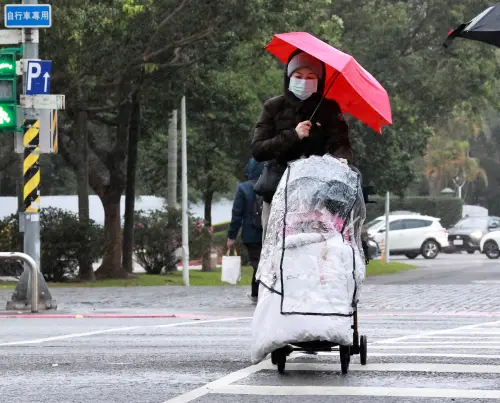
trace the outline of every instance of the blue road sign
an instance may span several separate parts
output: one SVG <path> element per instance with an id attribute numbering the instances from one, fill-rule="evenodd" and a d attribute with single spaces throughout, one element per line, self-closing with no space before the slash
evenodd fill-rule
<path id="1" fill-rule="evenodd" d="M 4 19 L 6 28 L 49 28 L 52 24 L 51 5 L 25 4 L 11 4 L 4 6 Z"/>
<path id="2" fill-rule="evenodd" d="M 26 94 L 31 95 L 50 94 L 50 87 L 52 67 L 52 61 L 47 61 L 29 60 L 27 65 L 26 82 Z"/>

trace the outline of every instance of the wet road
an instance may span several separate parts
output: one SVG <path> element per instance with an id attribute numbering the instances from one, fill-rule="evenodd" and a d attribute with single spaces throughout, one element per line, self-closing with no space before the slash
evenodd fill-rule
<path id="1" fill-rule="evenodd" d="M 404 274 L 369 280 L 364 290 L 364 302 L 360 311 L 360 332 L 368 335 L 369 345 L 368 365 L 362 368 L 354 356 L 349 375 L 342 377 L 337 353 L 312 356 L 295 355 L 287 364 L 287 375 L 279 376 L 268 360 L 257 366 L 249 366 L 249 349 L 252 308 L 244 298 L 245 289 L 237 288 L 182 289 L 167 287 L 145 290 L 53 290 L 65 313 L 104 313 L 100 319 L 88 318 L 0 319 L 0 401 L 12 403 L 125 402 L 149 403 L 216 402 L 269 402 L 416 403 L 500 401 L 500 296 L 497 290 L 500 277 L 496 270 L 497 263 L 479 255 L 419 262 L 426 267 Z M 151 313 L 179 315 L 175 318 L 129 318 L 120 315 L 146 312 L 149 304 Z M 199 315 L 199 320 L 192 319 L 187 313 Z M 480 273 L 478 281 L 470 272 Z"/>

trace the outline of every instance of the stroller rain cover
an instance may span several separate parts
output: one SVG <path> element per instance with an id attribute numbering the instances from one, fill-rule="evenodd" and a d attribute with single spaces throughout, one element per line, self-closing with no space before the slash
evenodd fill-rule
<path id="1" fill-rule="evenodd" d="M 366 268 L 361 241 L 361 229 L 366 216 L 366 212 L 359 173 L 328 154 L 322 157 L 313 156 L 290 163 L 278 187 L 274 197 L 257 275 L 260 282 L 259 299 L 253 318 L 251 358 L 253 364 L 260 362 L 271 352 L 289 344 L 313 341 L 326 341 L 343 345 L 352 345 L 353 337 L 351 326 Z"/>

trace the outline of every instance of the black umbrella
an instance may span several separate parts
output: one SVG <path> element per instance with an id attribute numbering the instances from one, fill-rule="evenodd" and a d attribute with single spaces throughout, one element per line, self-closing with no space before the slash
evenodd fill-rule
<path id="1" fill-rule="evenodd" d="M 447 48 L 455 38 L 464 38 L 484 42 L 495 46 L 500 47 L 500 3 L 497 4 L 486 9 L 472 20 L 466 23 L 462 24 L 457 28 L 449 33 L 448 37 L 443 45 Z"/>

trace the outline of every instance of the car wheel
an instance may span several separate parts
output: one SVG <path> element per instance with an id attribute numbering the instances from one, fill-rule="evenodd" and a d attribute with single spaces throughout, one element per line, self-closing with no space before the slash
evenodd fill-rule
<path id="1" fill-rule="evenodd" d="M 500 256 L 500 250 L 498 244 L 494 241 L 487 241 L 484 246 L 484 252 L 488 258 L 493 259 L 498 259 Z"/>
<path id="2" fill-rule="evenodd" d="M 404 255 L 409 259 L 416 259 L 419 255 L 419 253 L 418 253 L 412 252 L 414 253 L 408 253 Z"/>
<path id="3" fill-rule="evenodd" d="M 432 240 L 426 240 L 422 246 L 421 251 L 422 254 L 425 259 L 433 259 L 437 257 L 439 253 L 439 246 L 436 241 Z"/>
<path id="4" fill-rule="evenodd" d="M 470 254 L 474 254 L 475 252 L 475 250 L 471 249 L 466 251 L 468 252 L 466 253 Z"/>

